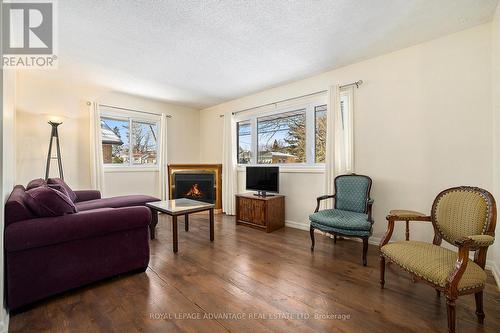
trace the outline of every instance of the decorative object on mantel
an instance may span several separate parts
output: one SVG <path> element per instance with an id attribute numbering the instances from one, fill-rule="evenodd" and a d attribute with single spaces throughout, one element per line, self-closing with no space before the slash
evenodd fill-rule
<path id="1" fill-rule="evenodd" d="M 62 164 L 60 146 L 59 138 L 58 133 L 58 126 L 62 124 L 62 122 L 56 122 L 50 121 L 48 122 L 51 126 L 51 135 L 49 143 L 49 147 L 47 157 L 45 176 L 46 181 L 49 177 L 49 173 L 50 169 L 51 159 L 57 159 L 58 165 L 59 174 L 59 178 L 64 180 Z M 56 156 L 51 156 L 52 152 L 53 141 L 54 137 L 56 141 Z"/>
<path id="2" fill-rule="evenodd" d="M 219 213 L 222 208 L 222 164 L 168 164 L 169 196 L 170 200 L 184 198 L 215 204 L 215 208 Z"/>

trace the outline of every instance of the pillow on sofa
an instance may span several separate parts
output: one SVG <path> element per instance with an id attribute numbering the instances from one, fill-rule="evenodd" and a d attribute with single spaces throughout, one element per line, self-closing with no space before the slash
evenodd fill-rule
<path id="1" fill-rule="evenodd" d="M 35 179 L 31 181 L 30 181 L 26 187 L 26 190 L 29 190 L 38 187 L 42 186 L 46 186 L 47 184 L 47 183 L 44 179 L 40 178 L 36 179 Z"/>
<path id="2" fill-rule="evenodd" d="M 58 185 L 62 187 L 67 194 L 67 195 L 73 203 L 77 200 L 77 196 L 75 193 L 62 179 L 58 178 L 49 178 L 47 182 L 49 186 L 52 185 Z"/>
<path id="3" fill-rule="evenodd" d="M 67 196 L 69 199 L 70 195 L 69 194 L 63 186 L 59 184 L 47 184 L 47 186 L 60 192 Z"/>
<path id="4" fill-rule="evenodd" d="M 42 186 L 26 191 L 25 202 L 29 209 L 39 217 L 49 217 L 60 216 L 77 212 L 77 208 L 68 196 L 52 188 L 46 186 Z"/>

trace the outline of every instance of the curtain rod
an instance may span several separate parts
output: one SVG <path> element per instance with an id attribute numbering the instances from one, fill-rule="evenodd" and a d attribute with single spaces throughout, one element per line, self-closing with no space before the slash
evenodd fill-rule
<path id="1" fill-rule="evenodd" d="M 318 94 L 327 92 L 327 90 L 320 90 L 322 91 L 318 91 L 311 93 L 307 94 L 296 97 L 285 99 L 278 101 L 258 106 L 245 109 L 233 112 L 232 115 L 243 112 L 248 111 L 262 107 L 268 106 L 276 104 L 293 100 L 311 96 Z M 354 82 L 342 85 L 339 87 L 340 89 L 356 85 L 356 88 L 360 88 L 358 87 L 363 83 L 362 79 Z M 224 117 L 224 115 L 220 115 L 220 117 Z"/>
<path id="2" fill-rule="evenodd" d="M 102 107 L 107 107 L 122 110 L 135 112 L 153 115 L 160 116 L 162 115 L 158 113 L 149 112 L 133 109 L 115 106 L 103 104 L 97 104 Z M 168 118 L 172 118 L 172 115 L 168 114 L 166 114 L 167 119 Z M 87 105 L 91 105 L 91 101 L 87 102 Z"/>

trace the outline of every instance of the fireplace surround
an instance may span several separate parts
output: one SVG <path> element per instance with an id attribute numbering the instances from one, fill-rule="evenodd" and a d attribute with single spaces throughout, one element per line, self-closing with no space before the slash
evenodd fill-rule
<path id="1" fill-rule="evenodd" d="M 222 207 L 222 195 L 221 191 L 222 187 L 221 174 L 222 164 L 168 164 L 169 184 L 169 199 L 186 198 L 215 204 L 215 209 L 220 210 Z"/>

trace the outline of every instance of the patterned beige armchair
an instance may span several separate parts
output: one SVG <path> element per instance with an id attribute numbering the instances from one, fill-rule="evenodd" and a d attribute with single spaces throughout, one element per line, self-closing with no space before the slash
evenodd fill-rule
<path id="1" fill-rule="evenodd" d="M 448 189 L 441 192 L 434 201 L 430 217 L 417 212 L 407 211 L 391 211 L 387 217 L 388 223 L 388 229 L 380 244 L 380 284 L 383 289 L 385 281 L 385 264 L 386 260 L 396 264 L 412 274 L 415 279 L 423 281 L 436 289 L 438 296 L 442 292 L 446 295 L 448 326 L 448 332 L 455 332 L 455 300 L 461 295 L 474 293 L 476 304 L 476 313 L 479 323 L 483 323 L 485 316 L 483 310 L 483 290 L 485 286 L 486 274 L 484 270 L 488 246 L 493 245 L 496 220 L 496 205 L 493 196 L 487 191 L 479 188 L 462 186 Z M 432 222 L 435 232 L 433 244 L 409 240 L 409 229 L 408 225 L 410 221 Z M 393 232 L 395 221 L 406 221 L 406 241 L 389 242 Z M 446 249 L 440 246 L 443 239 L 458 248 L 458 252 Z M 469 251 L 475 251 L 474 261 L 469 260 Z"/>

